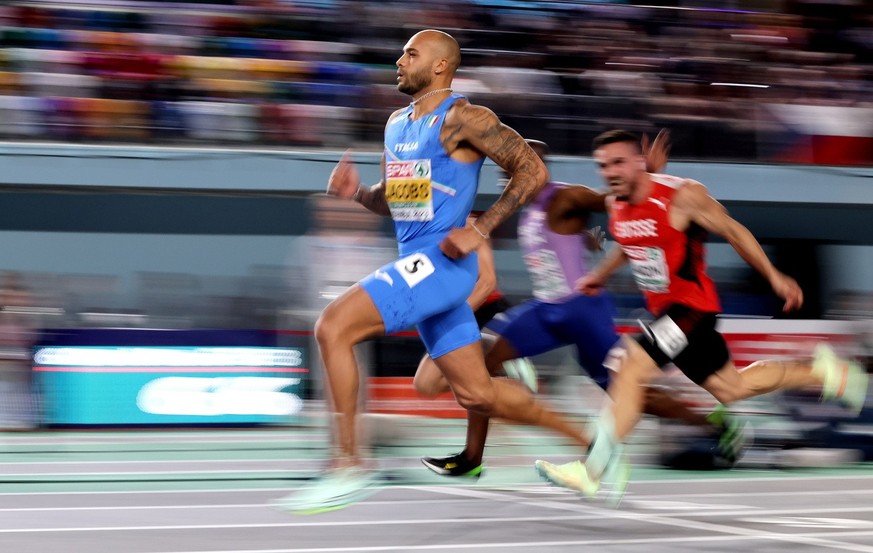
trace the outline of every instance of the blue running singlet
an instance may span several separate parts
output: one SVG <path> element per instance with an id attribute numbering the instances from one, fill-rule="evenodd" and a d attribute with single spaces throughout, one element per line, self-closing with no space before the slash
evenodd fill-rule
<path id="1" fill-rule="evenodd" d="M 415 120 L 411 119 L 413 109 L 411 105 L 397 114 L 387 123 L 385 134 L 385 173 L 383 177 L 386 198 L 394 223 L 401 259 L 382 267 L 361 281 L 361 285 L 374 302 L 382 317 L 386 333 L 395 332 L 416 325 L 428 352 L 435 358 L 480 339 L 480 332 L 471 309 L 466 301 L 478 278 L 478 261 L 475 253 L 457 261 L 446 257 L 437 246 L 452 228 L 463 227 L 472 208 L 478 186 L 479 175 L 484 159 L 468 163 L 457 162 L 447 154 L 440 140 L 440 134 L 446 114 L 453 104 L 465 97 L 453 93 L 432 112 Z"/>

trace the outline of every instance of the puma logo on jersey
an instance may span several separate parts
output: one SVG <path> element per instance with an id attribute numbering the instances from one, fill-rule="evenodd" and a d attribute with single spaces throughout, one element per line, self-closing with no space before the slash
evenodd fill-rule
<path id="1" fill-rule="evenodd" d="M 373 275 L 374 279 L 381 280 L 385 282 L 390 286 L 394 285 L 393 279 L 388 273 L 381 270 L 382 269 L 377 269 Z"/>
<path id="2" fill-rule="evenodd" d="M 648 201 L 656 205 L 663 210 L 666 211 L 667 209 L 666 203 L 658 199 L 653 198 L 649 197 Z"/>
<path id="3" fill-rule="evenodd" d="M 629 238 L 652 237 L 657 236 L 657 221 L 653 219 L 639 219 L 641 220 L 619 221 L 615 223 L 616 238 Z"/>

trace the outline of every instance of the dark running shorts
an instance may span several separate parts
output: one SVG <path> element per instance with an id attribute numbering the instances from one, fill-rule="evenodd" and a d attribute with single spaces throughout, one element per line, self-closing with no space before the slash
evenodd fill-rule
<path id="1" fill-rule="evenodd" d="M 504 297 L 501 297 L 493 301 L 482 305 L 474 313 L 478 325 L 481 330 L 484 327 L 498 314 L 506 311 L 512 307 L 508 300 Z"/>
<path id="2" fill-rule="evenodd" d="M 578 362 L 585 370 L 590 378 L 605 390 L 608 386 L 612 374 L 604 365 L 604 361 L 618 340 L 613 317 L 614 308 L 608 294 L 603 293 L 595 296 L 576 295 L 557 303 L 548 303 L 533 298 L 496 317 L 486 326 L 490 331 L 501 336 L 522 357 L 530 357 L 551 351 L 563 346 L 575 345 Z"/>
<path id="3" fill-rule="evenodd" d="M 724 337 L 716 330 L 717 314 L 698 311 L 683 305 L 676 304 L 671 306 L 659 317 L 652 322 L 643 325 L 643 332 L 636 340 L 660 367 L 672 363 L 695 383 L 700 385 L 710 376 L 725 366 L 731 358 Z"/>

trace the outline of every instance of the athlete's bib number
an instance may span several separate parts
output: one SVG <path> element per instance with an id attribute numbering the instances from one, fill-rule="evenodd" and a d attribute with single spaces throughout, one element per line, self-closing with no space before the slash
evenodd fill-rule
<path id="1" fill-rule="evenodd" d="M 393 219 L 397 221 L 430 221 L 433 217 L 432 183 L 430 159 L 422 160 L 398 161 L 386 162 L 385 196 Z"/>
<path id="2" fill-rule="evenodd" d="M 395 262 L 395 268 L 411 289 L 421 282 L 427 277 L 435 272 L 435 267 L 429 258 L 423 253 L 419 252 L 403 258 Z"/>
<path id="3" fill-rule="evenodd" d="M 529 269 L 532 281 L 534 297 L 542 301 L 551 302 L 567 296 L 571 293 L 556 253 L 545 249 L 532 252 L 523 256 Z"/>
<path id="4" fill-rule="evenodd" d="M 662 249 L 654 247 L 644 247 L 628 246 L 623 248 L 631 266 L 634 278 L 641 290 L 658 293 L 666 293 L 671 282 L 664 252 Z"/>

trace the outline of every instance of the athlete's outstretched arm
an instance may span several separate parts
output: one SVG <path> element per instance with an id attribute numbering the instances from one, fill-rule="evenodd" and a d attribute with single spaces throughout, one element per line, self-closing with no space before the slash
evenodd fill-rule
<path id="1" fill-rule="evenodd" d="M 550 229 L 559 234 L 576 234 L 585 230 L 590 212 L 605 212 L 605 203 L 606 193 L 597 191 L 586 186 L 575 185 L 565 187 L 556 192 L 553 198 L 547 207 L 547 219 Z"/>
<path id="2" fill-rule="evenodd" d="M 660 173 L 666 167 L 671 147 L 670 138 L 670 132 L 666 129 L 661 129 L 652 143 L 650 142 L 647 134 L 642 135 L 641 144 L 642 151 L 646 158 L 646 171 L 653 173 Z"/>
<path id="3" fill-rule="evenodd" d="M 783 309 L 789 311 L 800 308 L 803 302 L 803 292 L 795 280 L 776 269 L 753 234 L 744 226 L 730 216 L 724 206 L 711 196 L 703 185 L 694 181 L 688 181 L 674 196 L 674 206 L 688 215 L 689 219 L 707 230 L 724 238 L 745 261 L 769 281 L 775 293 L 785 301 Z"/>
<path id="4" fill-rule="evenodd" d="M 497 287 L 497 278 L 493 250 L 488 239 L 477 250 L 479 274 L 473 290 L 468 298 L 467 302 L 475 312 L 484 302 L 487 298 Z M 470 222 L 475 220 L 471 218 Z"/>
<path id="5" fill-rule="evenodd" d="M 627 259 L 623 249 L 617 243 L 613 247 L 597 265 L 591 271 L 577 281 L 576 285 L 576 289 L 586 295 L 595 295 L 603 288 L 610 277 L 613 274 L 625 264 Z"/>

